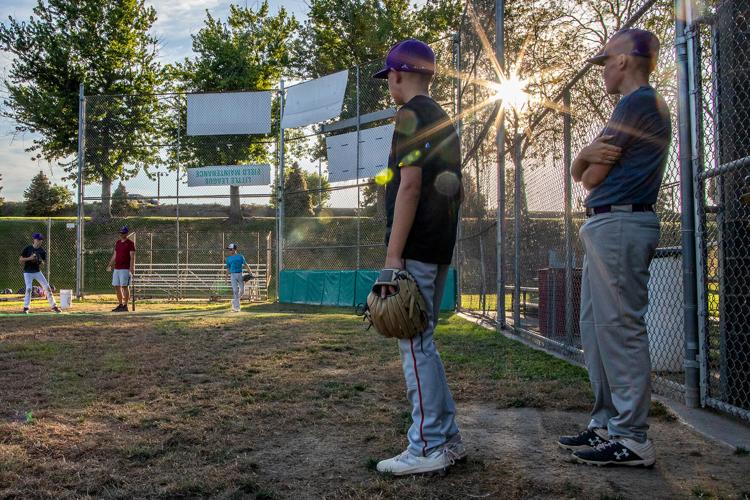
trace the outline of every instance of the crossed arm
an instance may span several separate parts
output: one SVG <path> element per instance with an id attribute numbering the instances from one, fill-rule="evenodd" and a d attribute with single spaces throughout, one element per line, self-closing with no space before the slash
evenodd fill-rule
<path id="1" fill-rule="evenodd" d="M 614 137 L 611 135 L 602 135 L 581 150 L 572 165 L 572 177 L 577 182 L 581 182 L 584 187 L 590 191 L 602 183 L 609 173 L 611 169 L 619 158 L 621 154 L 621 148 L 607 143 Z"/>

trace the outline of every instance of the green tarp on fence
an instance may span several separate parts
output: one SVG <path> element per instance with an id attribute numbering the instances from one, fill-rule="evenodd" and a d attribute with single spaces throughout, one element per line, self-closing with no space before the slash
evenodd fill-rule
<path id="1" fill-rule="evenodd" d="M 367 295 L 380 270 L 346 270 L 342 271 L 320 270 L 283 270 L 280 277 L 279 298 L 281 303 L 288 303 L 353 307 L 358 304 L 365 304 Z M 452 267 L 449 272 L 441 305 L 441 310 L 448 311 L 455 309 L 456 301 L 456 271 Z"/>

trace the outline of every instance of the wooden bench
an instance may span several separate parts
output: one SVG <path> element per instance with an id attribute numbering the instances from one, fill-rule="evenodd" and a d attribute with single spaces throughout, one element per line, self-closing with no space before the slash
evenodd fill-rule
<path id="1" fill-rule="evenodd" d="M 231 297 L 232 293 L 230 280 L 223 264 L 208 264 L 192 263 L 188 264 L 136 263 L 134 276 L 132 281 L 133 293 L 138 299 L 157 297 L 165 297 L 169 300 L 179 300 L 185 298 L 208 297 L 212 299 Z M 245 283 L 245 293 L 242 297 L 254 302 L 262 302 L 268 300 L 268 279 L 267 266 L 263 264 L 248 264 L 255 277 Z"/>

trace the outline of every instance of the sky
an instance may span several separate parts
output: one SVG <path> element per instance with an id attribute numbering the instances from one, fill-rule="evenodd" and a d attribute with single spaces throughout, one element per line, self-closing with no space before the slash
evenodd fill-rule
<path id="1" fill-rule="evenodd" d="M 223 0 L 149 0 L 148 3 L 157 10 L 158 19 L 153 28 L 153 32 L 160 41 L 160 58 L 163 63 L 172 62 L 191 55 L 192 36 L 202 27 L 207 9 L 215 17 L 226 18 L 231 3 L 246 5 L 244 0 L 227 1 Z M 34 136 L 30 134 L 19 134 L 15 132 L 15 122 L 0 117 L 0 171 L 3 188 L 0 195 L 10 201 L 20 201 L 23 197 L 23 192 L 29 184 L 32 177 L 42 170 L 49 176 L 53 183 L 64 184 L 63 178 L 65 174 L 56 164 L 43 161 L 32 161 L 29 153 L 23 151 L 32 144 Z M 18 20 L 27 20 L 38 0 L 3 0 L 0 10 L 0 20 L 5 23 L 10 15 Z M 273 14 L 282 6 L 301 20 L 305 17 L 308 7 L 303 0 L 268 0 Z M 0 51 L 0 75 L 4 80 L 11 62 L 10 54 Z M 0 83 L 0 99 L 8 95 L 4 85 Z M 259 3 L 255 0 L 247 0 L 247 7 L 254 7 Z"/>

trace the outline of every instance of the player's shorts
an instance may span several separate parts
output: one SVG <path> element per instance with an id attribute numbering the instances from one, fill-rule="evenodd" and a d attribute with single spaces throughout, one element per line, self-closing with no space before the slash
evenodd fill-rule
<path id="1" fill-rule="evenodd" d="M 118 287 L 126 287 L 130 285 L 130 273 L 129 269 L 114 269 L 113 272 L 112 285 Z"/>

